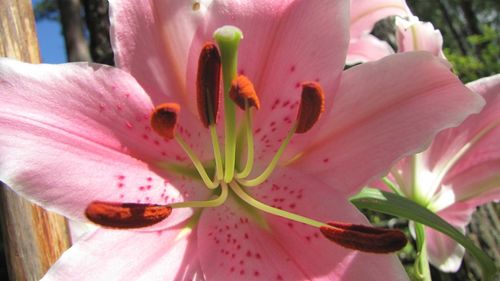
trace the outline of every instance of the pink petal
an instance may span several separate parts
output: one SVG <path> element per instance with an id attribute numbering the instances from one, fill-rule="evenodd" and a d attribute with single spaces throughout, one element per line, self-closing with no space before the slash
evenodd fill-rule
<path id="1" fill-rule="evenodd" d="M 157 166 L 160 160 L 164 161 L 180 152 L 175 142 L 165 142 L 151 133 L 147 119 L 152 107 L 150 99 L 128 74 L 117 69 L 104 66 L 86 64 L 46 65 L 31 65 L 5 59 L 0 61 L 0 92 L 5 93 L 0 99 L 3 106 L 0 110 L 0 178 L 12 188 L 48 209 L 57 211 L 71 218 L 82 221 L 84 208 L 93 200 L 122 202 L 163 203 L 208 196 L 198 181 L 171 176 L 166 180 L 167 172 Z M 190 215 L 191 211 L 187 209 L 174 212 L 166 224 L 174 224 Z"/>
<path id="2" fill-rule="evenodd" d="M 426 238 L 429 261 L 435 267 L 444 272 L 456 272 L 460 267 L 463 257 L 465 253 L 465 249 L 455 241 L 444 234 L 434 230 L 426 228 Z"/>
<path id="3" fill-rule="evenodd" d="M 431 22 L 422 22 L 416 17 L 412 17 L 408 20 L 397 17 L 396 19 L 398 52 L 417 51 L 428 51 L 438 57 L 445 58 L 442 50 L 443 40 L 442 36 L 439 30 L 435 29 Z"/>
<path id="4" fill-rule="evenodd" d="M 208 279 L 219 280 L 337 280 L 370 280 L 373 275 L 382 276 L 387 280 L 406 280 L 406 275 L 395 255 L 380 255 L 361 253 L 345 249 L 329 241 L 321 235 L 319 229 L 297 223 L 253 209 L 244 203 L 231 199 L 228 203 L 222 207 L 204 211 L 200 220 L 198 234 L 206 239 L 199 241 L 201 265 Z M 365 218 L 348 202 L 346 197 L 334 191 L 320 182 L 306 176 L 297 170 L 283 169 L 274 173 L 272 178 L 260 186 L 246 189 L 257 199 L 268 204 L 322 221 L 339 220 L 347 222 L 368 224 Z"/>
<path id="5" fill-rule="evenodd" d="M 319 79 L 333 87 L 343 67 L 348 35 L 346 31 L 348 22 L 346 15 L 348 7 L 346 1 L 268 1 L 247 0 L 238 2 L 221 0 L 211 2 L 204 10 L 202 6 L 198 12 L 204 16 L 194 17 L 190 4 L 180 0 L 182 7 L 177 8 L 165 5 L 157 2 L 158 15 L 163 19 L 163 27 L 173 31 L 175 27 L 166 25 L 182 17 L 190 20 L 188 27 L 196 28 L 195 37 L 190 41 L 187 65 L 187 89 L 193 93 L 195 85 L 196 65 L 201 47 L 207 41 L 212 40 L 213 32 L 219 27 L 229 24 L 236 26 L 242 30 L 244 37 L 240 44 L 238 71 L 249 77 L 254 84 L 263 106 L 263 116 L 267 117 L 268 111 L 276 98 L 290 95 L 293 91 L 300 93 L 296 86 L 297 82 Z M 186 33 L 177 29 L 176 32 L 185 36 Z M 172 35 L 170 40 L 179 36 Z M 320 28 L 328 25 L 332 28 Z"/>
<path id="6" fill-rule="evenodd" d="M 174 228 L 159 232 L 138 232 L 100 229 L 87 235 L 67 251 L 61 257 L 42 279 L 43 281 L 72 280 L 84 281 L 113 280 L 140 280 L 144 281 L 169 280 L 203 280 L 203 274 L 200 268 L 196 251 L 196 239 L 194 235 L 178 237 L 180 228 Z"/>
<path id="7" fill-rule="evenodd" d="M 382 0 L 378 1 L 368 0 L 351 0 L 351 9 L 350 13 L 351 23 L 350 30 L 351 38 L 359 38 L 363 33 L 367 33 L 371 31 L 376 22 L 389 16 L 405 16 L 412 15 L 404 0 Z"/>
<path id="8" fill-rule="evenodd" d="M 444 131 L 437 136 L 429 150 L 429 165 L 438 170 L 460 150 L 482 132 L 487 131 L 481 138 L 473 142 L 470 148 L 451 169 L 443 180 L 444 184 L 452 187 L 457 201 L 469 200 L 500 187 L 500 176 L 498 172 L 500 168 L 500 148 L 498 144 L 500 140 L 500 74 L 482 79 L 467 85 L 470 89 L 482 95 L 486 102 L 484 109 L 478 114 L 470 116 L 458 127 Z M 496 200 L 500 200 L 497 193 Z M 495 199 L 489 195 L 490 200 Z"/>
<path id="9" fill-rule="evenodd" d="M 67 219 L 67 224 L 70 231 L 71 243 L 72 244 L 76 243 L 79 239 L 85 236 L 85 234 L 89 233 L 96 230 L 99 227 L 95 225 L 90 223 L 81 222 L 69 219 Z"/>
<path id="10" fill-rule="evenodd" d="M 322 126 L 318 126 L 318 141 L 311 141 L 311 146 L 305 149 L 292 164 L 328 183 L 331 187 L 351 194 L 372 179 L 378 178 L 382 174 L 401 157 L 421 150 L 439 130 L 458 125 L 470 114 L 478 112 L 485 102 L 478 96 L 471 93 L 449 70 L 449 66 L 428 53 L 414 52 L 390 56 L 376 62 L 363 64 L 348 70 L 344 74 L 334 106 L 330 114 L 322 117 Z"/>
<path id="11" fill-rule="evenodd" d="M 370 34 L 364 34 L 359 38 L 351 39 L 349 46 L 346 62 L 346 64 L 353 64 L 360 63 L 377 60 L 394 53 L 394 51 L 390 45 L 386 42 L 381 40 Z"/>
<path id="12" fill-rule="evenodd" d="M 172 21 L 173 28 L 177 28 L 179 36 L 172 38 L 169 33 L 163 32 L 162 23 L 157 20 L 155 15 L 157 11 L 150 1 L 121 0 L 117 1 L 110 0 L 111 40 L 117 66 L 131 73 L 151 97 L 154 104 L 173 101 L 181 103 L 184 107 L 186 102 L 185 91 L 185 67 L 187 59 L 187 48 L 193 32 L 188 30 L 189 25 L 183 25 L 187 20 L 182 20 L 179 25 Z M 181 1 L 177 1 L 177 6 L 172 5 L 171 10 L 177 10 Z M 168 46 L 169 41 L 173 46 Z"/>
<path id="13" fill-rule="evenodd" d="M 130 71 L 153 97 L 156 103 L 155 92 L 170 90 L 178 102 L 189 104 L 194 113 L 195 106 L 191 100 L 194 95 L 197 61 L 202 45 L 207 41 L 211 41 L 213 32 L 219 27 L 229 24 L 237 26 L 243 31 L 244 37 L 240 45 L 238 71 L 249 77 L 254 83 L 263 107 L 256 120 L 269 120 L 269 114 L 275 103 L 292 105 L 300 98 L 300 83 L 309 80 L 320 80 L 327 93 L 333 93 L 344 64 L 347 45 L 347 1 L 251 1 L 220 1 L 199 2 L 198 6 L 188 1 L 153 1 L 153 6 L 149 7 L 129 1 L 112 2 L 115 50 L 119 53 L 119 65 Z M 166 81 L 154 81 L 156 76 Z M 143 30 L 152 30 L 149 34 Z M 145 13 L 146 21 L 142 20 Z"/>
<path id="14" fill-rule="evenodd" d="M 456 272 L 459 268 L 466 250 L 455 241 L 444 234 L 430 228 L 426 228 L 426 238 L 429 261 L 436 267 L 445 272 Z M 464 233 L 466 225 L 470 222 L 471 216 L 476 207 L 465 203 L 459 203 L 437 213 L 441 217 Z"/>

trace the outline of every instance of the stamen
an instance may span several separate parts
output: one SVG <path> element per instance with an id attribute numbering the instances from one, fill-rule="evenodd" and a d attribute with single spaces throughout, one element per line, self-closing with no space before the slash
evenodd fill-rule
<path id="1" fill-rule="evenodd" d="M 125 203 L 114 203 L 110 202 L 94 201 L 88 205 L 85 211 L 85 214 L 88 219 L 93 222 L 104 227 L 124 229 L 139 228 L 153 225 L 162 221 L 170 215 L 172 208 L 168 206 L 147 204 Z"/>
<path id="2" fill-rule="evenodd" d="M 175 134 L 175 128 L 177 123 L 178 115 L 180 108 L 179 104 L 173 103 L 166 103 L 158 106 L 154 111 L 151 116 L 151 126 L 156 133 L 165 138 L 170 139 L 175 138 L 175 139 L 183 149 L 193 163 L 195 167 L 200 175 L 206 186 L 211 189 L 216 188 L 219 184 L 218 180 L 213 181 L 209 178 L 207 173 L 204 168 L 202 163 L 196 155 L 187 144 L 179 134 Z"/>
<path id="3" fill-rule="evenodd" d="M 211 43 L 206 43 L 203 47 L 199 58 L 197 78 L 197 103 L 200 119 L 205 127 L 210 129 L 211 137 L 216 165 L 216 180 L 223 180 L 222 156 L 221 158 L 220 148 L 215 125 L 216 124 L 219 104 L 220 83 L 221 75 L 221 58 L 218 50 L 215 44 Z"/>
<path id="4" fill-rule="evenodd" d="M 327 224 L 299 215 L 269 206 L 249 196 L 234 180 L 230 185 L 235 194 L 248 204 L 258 209 L 271 214 L 319 228 L 323 235 L 330 240 L 344 247 L 365 252 L 378 253 L 389 253 L 397 251 L 403 248 L 407 242 L 405 235 L 400 231 L 373 227 L 361 225 L 348 224 L 337 222 L 330 222 Z"/>
<path id="5" fill-rule="evenodd" d="M 244 75 L 240 75 L 234 79 L 231 86 L 230 95 L 231 99 L 243 110 L 245 111 L 244 129 L 246 133 L 247 145 L 247 160 L 244 168 L 241 172 L 237 173 L 236 178 L 243 178 L 247 177 L 250 173 L 253 167 L 254 157 L 254 151 L 252 121 L 252 107 L 258 109 L 260 108 L 260 102 L 253 85 L 251 81 Z"/>
<path id="6" fill-rule="evenodd" d="M 211 125 L 215 124 L 218 112 L 221 70 L 221 59 L 217 47 L 212 43 L 206 43 L 203 47 L 198 62 L 197 85 L 197 103 L 199 115 L 203 125 L 207 128 Z"/>
<path id="7" fill-rule="evenodd" d="M 246 163 L 244 169 L 240 172 L 236 174 L 236 179 L 242 179 L 247 177 L 251 172 L 253 168 L 254 158 L 254 143 L 253 136 L 252 115 L 252 111 L 248 105 L 248 99 L 245 102 L 246 111 L 245 109 L 245 117 L 244 124 L 246 133 L 247 143 L 247 158 Z"/>
<path id="8" fill-rule="evenodd" d="M 265 212 L 282 217 L 288 219 L 298 222 L 306 224 L 314 227 L 319 228 L 326 225 L 326 224 L 306 217 L 302 216 L 276 208 L 267 205 L 253 198 L 246 193 L 235 181 L 230 183 L 230 186 L 236 195 L 244 201 L 250 205 Z"/>
<path id="9" fill-rule="evenodd" d="M 406 237 L 403 232 L 397 230 L 378 228 L 368 226 L 351 224 L 336 222 L 329 222 L 327 226 L 321 226 L 320 230 L 325 237 L 334 242 L 344 247 L 365 252 L 378 253 L 389 253 L 401 250 L 406 245 L 407 241 Z"/>
<path id="10" fill-rule="evenodd" d="M 291 140 L 292 137 L 296 131 L 297 125 L 298 124 L 294 124 L 288 133 L 283 142 L 274 156 L 269 164 L 264 171 L 260 175 L 253 179 L 247 180 L 242 179 L 238 179 L 238 182 L 247 187 L 260 185 L 262 183 L 271 175 L 273 171 L 276 167 L 285 149 Z"/>
<path id="11" fill-rule="evenodd" d="M 214 31 L 214 38 L 218 44 L 221 55 L 223 80 L 224 84 L 224 105 L 225 127 L 225 158 L 224 181 L 227 183 L 233 179 L 234 175 L 236 144 L 236 119 L 235 104 L 230 99 L 229 94 L 231 83 L 236 76 L 237 68 L 237 60 L 239 43 L 243 36 L 242 32 L 237 27 L 231 26 L 224 26 Z"/>
<path id="12" fill-rule="evenodd" d="M 180 110 L 180 106 L 175 103 L 164 103 L 157 106 L 151 115 L 150 122 L 151 126 L 155 132 L 166 139 L 170 139 L 174 138 L 174 134 L 177 123 L 178 115 Z"/>
<path id="13" fill-rule="evenodd" d="M 244 180 L 237 176 L 239 182 L 247 187 L 252 186 L 256 186 L 264 182 L 272 173 L 283 153 L 286 147 L 295 133 L 306 133 L 316 123 L 320 115 L 324 110 L 324 94 L 319 84 L 315 82 L 306 82 L 302 84 L 303 89 L 302 90 L 301 101 L 297 117 L 297 120 L 294 124 L 273 158 L 262 174 L 255 178 L 250 180 Z"/>
<path id="14" fill-rule="evenodd" d="M 217 181 L 222 181 L 224 176 L 223 172 L 222 159 L 219 142 L 216 128 L 215 124 L 209 126 L 210 133 L 213 147 L 214 155 L 216 166 L 216 174 L 215 176 Z"/>
<path id="15" fill-rule="evenodd" d="M 259 110 L 260 106 L 260 102 L 256 93 L 253 85 L 251 81 L 244 75 L 240 75 L 232 81 L 231 88 L 229 94 L 231 98 L 242 110 L 246 110 L 249 107 L 254 107 Z"/>
<path id="16" fill-rule="evenodd" d="M 213 181 L 210 179 L 203 165 L 199 159 L 196 155 L 187 144 L 181 136 L 176 134 L 175 139 L 183 149 L 190 159 L 194 165 L 201 177 L 204 183 L 209 189 L 213 189 L 215 188 L 219 185 L 219 181 L 216 179 Z"/>
<path id="17" fill-rule="evenodd" d="M 318 83 L 314 82 L 306 82 L 302 84 L 302 90 L 301 101 L 297 117 L 297 128 L 296 133 L 304 133 L 311 129 L 314 124 L 316 123 L 319 118 L 320 114 L 324 111 L 324 94 L 322 89 Z"/>
<path id="18" fill-rule="evenodd" d="M 200 208 L 215 207 L 219 206 L 223 204 L 227 198 L 228 194 L 228 189 L 227 184 L 226 184 L 222 182 L 221 185 L 221 194 L 216 198 L 210 200 L 200 201 L 190 201 L 175 203 L 171 204 L 170 207 L 174 209 L 177 208 L 183 208 L 187 207 L 194 208 Z"/>

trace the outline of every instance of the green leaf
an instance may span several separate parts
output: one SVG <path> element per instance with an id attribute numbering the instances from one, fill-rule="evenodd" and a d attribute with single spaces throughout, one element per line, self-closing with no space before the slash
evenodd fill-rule
<path id="1" fill-rule="evenodd" d="M 456 241 L 468 250 L 470 254 L 474 256 L 478 261 L 482 269 L 484 280 L 488 281 L 493 279 L 498 270 L 492 260 L 480 249 L 475 246 L 472 241 L 465 236 L 451 225 L 431 211 L 424 207 L 404 197 L 391 193 L 371 188 L 365 188 L 359 193 L 349 199 L 356 207 L 378 211 L 387 214 L 409 219 L 435 229 L 447 235 Z"/>

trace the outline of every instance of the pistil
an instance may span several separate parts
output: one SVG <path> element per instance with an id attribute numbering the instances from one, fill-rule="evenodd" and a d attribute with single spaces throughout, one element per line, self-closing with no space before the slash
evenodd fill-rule
<path id="1" fill-rule="evenodd" d="M 221 53 L 223 81 L 224 85 L 224 107 L 225 129 L 225 158 L 224 181 L 228 184 L 234 177 L 236 142 L 236 119 L 235 104 L 230 100 L 229 93 L 231 87 L 231 83 L 236 76 L 237 70 L 237 60 L 239 43 L 243 36 L 241 30 L 233 26 L 224 26 L 214 31 L 214 37 L 219 47 Z"/>

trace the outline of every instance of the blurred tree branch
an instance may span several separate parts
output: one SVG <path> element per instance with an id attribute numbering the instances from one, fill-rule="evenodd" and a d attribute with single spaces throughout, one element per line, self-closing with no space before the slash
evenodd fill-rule
<path id="1" fill-rule="evenodd" d="M 114 65 L 114 58 L 110 42 L 109 30 L 110 26 L 108 9 L 108 5 L 107 1 L 97 0 L 83 0 L 83 3 L 85 11 L 85 17 L 87 26 L 90 36 L 90 51 L 94 62 L 106 64 L 110 65 Z"/>
<path id="2" fill-rule="evenodd" d="M 70 62 L 77 61 L 90 61 L 90 54 L 88 45 L 84 35 L 84 31 L 83 22 L 81 14 L 81 9 L 80 0 L 59 0 L 57 1 L 60 14 L 60 19 L 64 36 L 67 56 L 67 60 Z"/>

